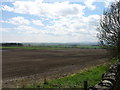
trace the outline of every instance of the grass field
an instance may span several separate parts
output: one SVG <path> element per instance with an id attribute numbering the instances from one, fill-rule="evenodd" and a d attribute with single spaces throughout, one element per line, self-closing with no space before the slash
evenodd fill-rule
<path id="1" fill-rule="evenodd" d="M 88 45 L 82 46 L 83 45 L 78 46 L 80 45 L 76 46 L 72 46 L 58 45 L 53 45 L 51 46 L 1 46 L 0 48 L 5 49 L 9 49 L 9 48 L 14 49 L 18 48 L 16 49 L 31 49 L 35 50 L 39 49 L 40 51 L 40 49 L 45 50 L 53 50 L 56 49 L 54 50 L 59 49 L 71 48 L 75 48 L 88 49 L 98 49 L 103 47 L 97 46 Z"/>
<path id="2" fill-rule="evenodd" d="M 107 71 L 112 63 L 113 64 L 114 64 L 120 61 L 119 59 L 115 58 L 113 58 L 110 62 L 99 66 L 93 67 L 89 69 L 84 70 L 79 73 L 74 74 L 70 76 L 65 77 L 53 80 L 48 80 L 47 82 L 46 78 L 43 83 L 37 83 L 36 85 L 32 84 L 34 85 L 29 85 L 25 87 L 27 88 L 83 88 L 84 86 L 84 81 L 87 80 L 88 82 L 88 87 L 93 86 L 98 83 L 99 83 L 102 78 L 101 78 L 103 73 Z"/>
<path id="3" fill-rule="evenodd" d="M 29 85 L 25 87 L 27 88 L 40 88 L 38 87 L 43 88 L 83 88 L 83 83 L 86 79 L 88 82 L 88 86 L 90 86 L 94 85 L 100 81 L 101 79 L 102 74 L 106 71 L 108 70 L 109 66 L 109 64 L 103 64 L 105 65 L 96 66 L 98 67 L 93 67 L 89 69 L 84 70 L 79 73 L 71 75 L 71 76 L 64 77 L 59 79 L 51 80 L 44 80 L 44 82 L 42 83 L 37 83 L 36 85 L 32 84 L 34 85 Z"/>
<path id="4" fill-rule="evenodd" d="M 42 46 L 37 47 L 39 46 L 32 46 L 28 47 L 27 45 L 27 47 L 23 46 L 24 47 L 12 46 L 2 46 L 4 47 L 0 47 L 0 48 L 5 49 L 26 49 L 39 50 L 52 50 L 56 49 L 54 50 L 59 49 L 64 49 L 62 48 L 50 47 L 46 47 L 45 45 L 44 47 Z"/>

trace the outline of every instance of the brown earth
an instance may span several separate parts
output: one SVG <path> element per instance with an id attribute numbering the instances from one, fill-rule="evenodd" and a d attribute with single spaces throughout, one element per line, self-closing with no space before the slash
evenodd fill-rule
<path id="1" fill-rule="evenodd" d="M 20 86 L 29 82 L 33 83 L 35 79 L 36 80 L 39 81 L 44 78 L 50 79 L 51 78 L 56 78 L 61 77 L 77 72 L 81 70 L 92 66 L 99 65 L 104 63 L 109 60 L 108 59 L 107 51 L 103 49 L 84 49 L 68 48 L 70 49 L 58 50 L 38 50 L 12 49 L 7 49 L 2 51 L 2 71 L 3 87 L 22 87 Z M 22 83 L 21 82 L 22 80 Z"/>

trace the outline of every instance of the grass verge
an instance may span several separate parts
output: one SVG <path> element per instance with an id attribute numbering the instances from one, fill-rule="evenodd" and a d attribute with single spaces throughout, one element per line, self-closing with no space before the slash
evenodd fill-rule
<path id="1" fill-rule="evenodd" d="M 106 64 L 101 65 L 89 68 L 90 69 L 85 69 L 85 70 L 78 72 L 80 73 L 73 74 L 69 76 L 53 80 L 48 80 L 47 82 L 46 78 L 43 83 L 39 83 L 39 82 L 33 85 L 29 85 L 25 87 L 27 88 L 82 88 L 84 87 L 84 83 L 83 83 L 86 79 L 88 82 L 88 87 L 93 86 L 98 83 L 99 83 L 102 78 L 102 74 L 107 71 L 108 71 L 108 70 L 110 66 L 110 65 L 115 64 L 119 62 L 120 62 L 120 59 L 116 58 L 112 58 L 114 59 L 111 59 L 111 61 L 106 63 Z"/>
<path id="2" fill-rule="evenodd" d="M 115 57 L 113 58 L 112 58 L 110 62 L 111 64 L 115 64 L 119 62 L 120 62 L 120 59 L 116 57 Z"/>
<path id="3" fill-rule="evenodd" d="M 29 85 L 25 87 L 27 88 L 83 88 L 83 83 L 86 79 L 88 82 L 88 86 L 92 86 L 99 82 L 101 79 L 102 74 L 106 71 L 108 70 L 109 66 L 109 64 L 103 64 L 105 65 L 101 65 L 99 66 L 93 67 L 89 69 L 84 70 L 79 73 L 74 74 L 70 76 L 65 77 L 53 80 L 49 80 L 42 83 L 38 83 L 35 85 Z"/>

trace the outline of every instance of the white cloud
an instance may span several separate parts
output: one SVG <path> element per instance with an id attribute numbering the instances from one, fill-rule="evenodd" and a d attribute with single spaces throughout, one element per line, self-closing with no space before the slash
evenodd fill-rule
<path id="1" fill-rule="evenodd" d="M 92 4 L 97 0 L 85 0 L 84 3 L 86 6 L 87 7 L 91 9 L 91 10 L 95 10 L 96 8 L 96 6 Z"/>
<path id="2" fill-rule="evenodd" d="M 50 34 L 42 33 L 38 32 L 40 33 L 36 32 L 38 33 L 30 32 L 32 30 L 25 32 L 23 31 L 22 33 L 21 29 L 19 33 L 18 31 L 19 34 L 3 34 L 3 36 L 2 41 L 7 42 L 59 42 L 63 43 L 70 42 L 96 42 L 97 40 L 97 39 L 90 36 L 91 35 L 86 35 L 80 34 L 80 33 L 74 36 L 68 35 L 57 35 L 55 36 Z M 27 30 L 30 29 L 29 27 Z M 13 30 L 13 28 L 10 29 Z M 31 29 L 33 29 L 32 27 Z M 15 30 L 17 30 L 16 28 Z M 22 34 L 23 33 L 25 34 Z"/>
<path id="3" fill-rule="evenodd" d="M 53 7 L 55 7 L 59 9 L 59 7 L 62 9 L 60 6 L 63 6 L 61 7 L 66 8 L 66 5 L 65 7 L 64 2 L 82 2 L 86 5 L 84 6 L 87 7 L 92 10 L 95 10 L 96 8 L 95 4 L 94 6 L 93 3 L 98 2 L 104 2 L 107 7 L 111 2 L 115 2 L 115 0 L 28 0 L 30 1 L 24 0 L 8 0 L 6 1 L 1 1 L 4 2 L 15 2 L 13 3 L 14 7 L 12 8 L 8 6 L 3 6 L 3 10 L 12 11 L 18 13 L 26 13 L 33 14 L 37 15 L 35 14 L 39 15 L 44 13 L 44 15 L 48 10 L 52 10 L 56 8 Z M 44 3 L 46 2 L 52 2 L 50 3 Z M 44 10 L 45 9 L 47 10 L 45 13 Z M 19 12 L 17 11 L 18 9 L 19 11 Z M 33 9 L 31 9 L 32 7 Z M 28 12 L 27 10 L 28 8 Z M 34 11 L 32 10 L 34 9 Z M 49 9 L 46 9 L 47 8 Z M 40 11 L 37 11 L 38 10 Z"/>
<path id="4" fill-rule="evenodd" d="M 19 26 L 13 29 L 18 30 L 17 32 L 19 33 L 30 34 L 31 33 L 36 34 L 40 33 L 38 34 L 42 33 L 42 30 L 39 30 L 33 27 L 29 26 L 28 26 L 23 25 Z"/>
<path id="5" fill-rule="evenodd" d="M 92 3 L 98 2 L 102 2 L 105 3 L 105 7 L 107 7 L 113 2 L 118 1 L 116 0 L 85 0 L 83 1 L 86 6 L 87 7 L 92 10 L 95 10 L 96 6 Z"/>
<path id="6" fill-rule="evenodd" d="M 17 25 L 14 29 L 15 30 L 19 33 L 22 33 L 20 34 L 21 36 L 23 32 L 24 34 L 26 39 L 23 39 L 23 40 L 27 41 L 53 42 L 71 42 L 90 41 L 97 41 L 97 38 L 95 37 L 97 32 L 96 29 L 98 23 L 99 25 L 99 20 L 100 16 L 98 15 L 94 15 L 84 16 L 84 10 L 86 7 L 92 10 L 96 10 L 96 5 L 95 7 L 94 2 L 98 2 L 95 0 L 84 0 L 85 5 L 76 4 L 72 4 L 68 2 L 64 2 L 58 3 L 59 2 L 51 3 L 42 3 L 42 1 L 36 0 L 34 1 L 16 1 L 13 3 L 13 7 L 4 5 L 1 9 L 12 12 L 17 13 L 40 16 L 40 17 L 42 20 L 38 20 L 30 19 L 32 24 L 34 24 L 38 26 L 36 27 L 32 27 L 29 20 L 28 20 L 23 17 L 15 17 L 3 22 L 7 23 L 11 23 Z M 45 26 L 42 22 L 44 20 L 49 18 L 53 20 L 50 20 L 51 24 L 50 25 L 45 23 Z M 7 40 L 22 40 L 19 38 L 23 38 L 23 36 L 17 37 L 15 39 L 13 38 L 10 39 L 10 38 Z M 106 2 L 106 4 L 110 2 L 107 0 L 102 1 L 102 2 Z M 38 29 L 39 26 L 44 26 L 41 30 L 41 28 Z M 41 16 L 45 16 L 44 17 L 44 19 L 42 19 L 41 17 Z M 10 30 L 9 28 L 7 31 Z M 11 31 L 13 29 L 12 27 Z M 101 0 L 97 0 L 99 1 Z"/>
<path id="7" fill-rule="evenodd" d="M 53 25 L 49 26 L 47 26 L 48 29 L 59 35 L 60 34 L 64 34 L 62 33 L 67 34 L 72 34 L 70 33 L 74 34 L 78 34 L 81 33 L 86 34 L 84 33 L 88 34 L 86 33 L 90 34 L 87 32 L 96 31 L 96 27 L 99 22 L 100 16 L 98 15 L 91 15 L 87 17 L 81 16 L 82 17 L 77 16 L 64 18 L 60 18 L 59 20 L 53 22 Z M 93 35 L 95 34 L 94 32 Z"/>
<path id="8" fill-rule="evenodd" d="M 44 30 L 41 30 L 41 28 L 38 29 L 35 27 L 30 26 L 24 23 L 24 24 L 20 22 L 13 22 L 16 21 L 16 17 L 15 17 L 11 19 L 10 18 L 11 22 L 11 23 L 16 24 L 17 24 L 17 27 L 9 29 L 6 31 L 9 32 L 8 30 L 10 30 L 11 33 L 11 30 L 17 30 L 15 31 L 21 34 L 25 34 L 27 35 L 29 34 L 33 34 L 30 36 L 33 36 L 37 34 L 37 36 L 42 35 L 39 37 L 43 36 L 42 37 L 41 39 L 45 37 L 46 37 L 46 40 L 44 41 L 57 42 L 57 38 L 58 40 L 58 42 L 62 40 L 60 39 L 66 39 L 62 42 L 74 42 L 85 41 L 89 40 L 92 41 L 96 41 L 95 34 L 96 36 L 97 30 L 96 32 L 96 27 L 99 22 L 99 20 L 100 16 L 98 15 L 92 15 L 88 16 L 84 17 L 86 16 L 73 15 L 73 16 L 60 17 L 59 19 L 53 19 L 53 20 L 50 25 L 48 25 L 44 26 Z M 33 23 L 37 25 L 41 25 L 39 26 L 43 25 L 41 21 L 42 20 L 32 20 L 32 24 Z M 53 41 L 50 39 L 54 39 Z M 17 19 L 18 21 L 18 16 Z M 37 40 L 39 41 L 38 38 Z M 20 21 L 22 21 L 21 19 Z M 29 42 L 29 39 L 28 40 Z"/>
<path id="9" fill-rule="evenodd" d="M 30 23 L 29 20 L 25 19 L 24 17 L 18 16 L 19 17 L 14 17 L 9 20 L 10 23 L 15 24 L 20 24 L 24 25 L 25 24 L 29 24 Z"/>
<path id="10" fill-rule="evenodd" d="M 97 32 L 96 29 L 96 25 L 98 24 L 99 18 L 101 16 L 97 15 L 91 15 L 87 17 L 81 16 L 82 17 L 77 16 L 69 17 L 65 18 L 67 17 L 62 17 L 58 20 L 54 20 L 52 23 L 52 25 L 47 25 L 44 30 L 38 29 L 34 27 L 24 25 L 20 25 L 14 28 L 15 29 L 11 28 L 10 33 L 11 31 L 12 30 L 16 30 L 20 35 L 24 34 L 27 39 L 26 40 L 30 41 L 32 40 L 38 42 L 36 41 L 45 42 L 78 42 L 89 41 L 89 42 L 91 41 L 96 42 L 97 40 L 97 38 L 95 36 Z M 28 39 L 28 35 L 31 35 L 31 39 Z M 23 40 L 25 40 L 24 38 Z"/>
<path id="11" fill-rule="evenodd" d="M 24 0 L 1 0 L 1 2 L 10 2 L 21 1 L 26 1 Z M 31 1 L 35 1 L 33 0 L 28 0 Z M 40 0 L 38 1 L 42 1 L 44 0 Z"/>
<path id="12" fill-rule="evenodd" d="M 30 23 L 29 20 L 25 19 L 24 17 L 19 16 L 11 18 L 6 21 L 1 20 L 3 21 L 0 22 L 4 23 L 8 23 L 16 25 L 28 25 Z"/>
<path id="13" fill-rule="evenodd" d="M 97 2 L 101 2 L 105 3 L 106 8 L 107 7 L 111 4 L 109 3 L 117 1 L 119 0 L 68 0 L 66 1 L 73 2 L 83 2 L 87 8 L 92 9 L 90 10 L 95 10 L 96 8 L 95 4 L 94 6 L 93 3 Z M 67 0 L 43 0 L 43 2 L 53 2 L 51 3 L 59 2 L 63 2 Z"/>
<path id="14" fill-rule="evenodd" d="M 17 13 L 28 14 L 40 16 L 55 17 L 63 16 L 74 15 L 79 15 L 77 14 L 82 15 L 85 13 L 83 13 L 83 9 L 86 7 L 79 4 L 70 4 L 69 2 L 65 2 L 57 3 L 58 2 L 54 3 L 43 3 L 37 0 L 38 1 L 17 1 L 13 3 L 13 7 L 8 6 L 4 5 L 2 6 L 2 10 L 10 11 L 13 12 Z"/>
<path id="15" fill-rule="evenodd" d="M 8 21 L 1 20 L 0 23 L 8 23 Z"/>
<path id="16" fill-rule="evenodd" d="M 44 26 L 44 25 L 41 20 L 32 20 L 33 24 L 40 26 Z"/>
<path id="17" fill-rule="evenodd" d="M 0 32 L 10 32 L 11 30 L 11 28 L 0 28 Z"/>
<path id="18" fill-rule="evenodd" d="M 1 28 L 1 32 L 4 32 L 2 33 L 6 32 L 11 33 L 9 32 L 14 32 L 15 30 L 17 36 L 18 32 L 20 35 L 20 33 L 27 34 L 31 34 L 29 33 L 35 34 L 40 33 L 38 34 L 42 33 L 42 30 L 39 30 L 33 27 L 24 25 L 20 25 L 13 28 Z"/>
<path id="19" fill-rule="evenodd" d="M 116 0 L 105 0 L 104 3 L 105 3 L 105 7 L 107 7 L 113 2 L 118 1 Z"/>
<path id="20" fill-rule="evenodd" d="M 0 5 L 2 6 L 2 10 L 7 10 L 5 11 L 13 12 L 14 9 L 13 8 L 6 5 Z"/>

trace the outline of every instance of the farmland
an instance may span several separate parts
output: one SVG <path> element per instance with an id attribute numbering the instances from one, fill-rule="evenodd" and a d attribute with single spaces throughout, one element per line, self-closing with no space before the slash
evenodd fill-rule
<path id="1" fill-rule="evenodd" d="M 95 49 L 93 48 L 89 49 L 73 48 L 53 47 L 55 48 L 47 47 L 46 49 L 42 47 L 42 49 L 38 48 L 36 49 L 32 47 L 32 49 L 27 49 L 22 47 L 16 48 L 17 47 L 12 48 L 8 47 L 8 48 L 3 47 L 3 55 L 2 59 L 3 67 L 2 65 L 3 72 L 2 70 L 3 80 L 3 87 L 10 87 L 21 86 L 21 84 L 24 84 L 33 83 L 33 82 L 38 80 L 39 81 L 45 78 L 49 79 L 53 79 L 66 76 L 67 75 L 71 75 L 69 74 L 75 73 L 83 69 L 97 65 L 102 64 L 108 61 L 108 57 L 107 52 L 105 49 Z M 23 83 L 20 83 L 21 82 Z"/>
<path id="2" fill-rule="evenodd" d="M 42 46 L 20 46 L 22 47 L 16 46 L 1 46 L 0 48 L 7 49 L 11 49 L 9 48 L 13 49 L 17 49 L 15 48 L 20 49 L 29 49 L 38 50 L 36 49 L 40 50 L 42 49 L 45 50 L 50 50 L 54 49 L 52 50 L 58 49 L 62 49 L 71 48 L 75 48 L 88 49 L 98 49 L 103 48 L 103 47 L 95 45 L 54 45 L 44 46 L 40 45 Z"/>

